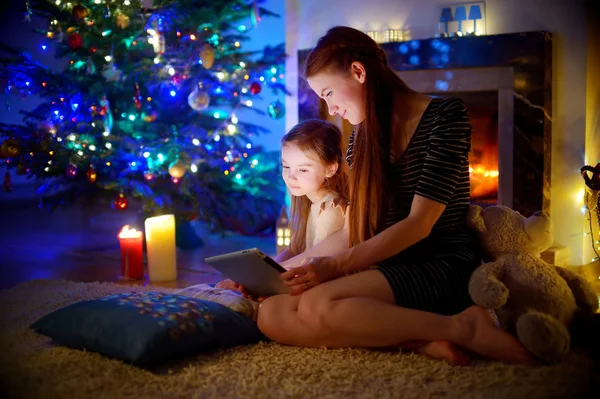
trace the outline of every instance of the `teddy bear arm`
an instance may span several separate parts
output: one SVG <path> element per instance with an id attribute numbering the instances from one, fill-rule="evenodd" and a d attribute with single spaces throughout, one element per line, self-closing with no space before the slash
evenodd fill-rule
<path id="1" fill-rule="evenodd" d="M 598 296 L 594 291 L 591 285 L 583 277 L 564 267 L 556 266 L 555 268 L 559 275 L 566 281 L 574 296 L 578 307 L 586 311 L 595 312 L 598 310 Z"/>
<path id="2" fill-rule="evenodd" d="M 481 306 L 492 309 L 503 307 L 508 299 L 508 290 L 502 281 L 504 277 L 505 265 L 503 261 L 498 261 L 486 263 L 478 267 L 471 276 L 469 287 L 469 292 L 471 297 L 475 303 Z"/>

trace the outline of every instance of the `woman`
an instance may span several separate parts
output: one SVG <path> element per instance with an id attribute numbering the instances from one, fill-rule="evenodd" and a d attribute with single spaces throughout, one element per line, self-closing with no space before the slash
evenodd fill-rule
<path id="1" fill-rule="evenodd" d="M 531 360 L 525 349 L 512 337 L 496 327 L 490 314 L 482 308 L 471 305 L 467 287 L 471 272 L 480 262 L 476 242 L 469 232 L 465 220 L 469 202 L 469 182 L 468 159 L 471 129 L 465 107 L 459 99 L 436 99 L 410 90 L 387 65 L 385 52 L 364 33 L 348 27 L 334 27 L 327 32 L 307 58 L 305 75 L 312 90 L 326 101 L 331 116 L 337 114 L 357 127 L 350 140 L 347 158 L 351 168 L 350 187 L 349 225 L 314 247 L 286 262 L 297 267 L 281 275 L 293 294 L 270 297 L 263 302 L 258 317 L 259 328 L 270 339 L 284 344 L 315 347 L 378 347 L 403 346 L 410 341 L 437 341 L 438 353 L 432 355 L 454 362 L 460 346 L 490 358 L 515 363 L 529 364 Z"/>

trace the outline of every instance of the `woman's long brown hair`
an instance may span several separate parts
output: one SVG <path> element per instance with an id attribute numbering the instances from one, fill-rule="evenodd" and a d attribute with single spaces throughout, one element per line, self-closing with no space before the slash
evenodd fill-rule
<path id="1" fill-rule="evenodd" d="M 336 126 L 326 121 L 311 119 L 302 122 L 293 127 L 281 140 L 282 147 L 291 144 L 295 145 L 309 157 L 319 162 L 325 167 L 338 162 L 338 169 L 334 175 L 326 179 L 323 188 L 336 194 L 336 200 L 345 210 L 348 200 L 348 190 L 347 167 L 344 161 L 341 146 L 342 134 Z M 292 200 L 291 215 L 291 225 L 292 237 L 290 247 L 291 252 L 295 255 L 302 253 L 306 248 L 306 226 L 312 202 L 305 196 L 293 196 Z"/>
<path id="2" fill-rule="evenodd" d="M 350 77 L 352 62 L 360 62 L 366 70 L 365 92 L 366 118 L 357 128 L 355 135 L 352 156 L 352 166 L 349 178 L 350 197 L 349 222 L 349 245 L 353 246 L 374 236 L 384 228 L 385 211 L 391 206 L 390 169 L 390 135 L 394 93 L 401 91 L 411 91 L 406 85 L 387 65 L 386 53 L 366 34 L 353 28 L 339 26 L 330 29 L 318 42 L 316 46 L 307 57 L 304 74 L 307 79 L 321 73 L 338 74 Z"/>

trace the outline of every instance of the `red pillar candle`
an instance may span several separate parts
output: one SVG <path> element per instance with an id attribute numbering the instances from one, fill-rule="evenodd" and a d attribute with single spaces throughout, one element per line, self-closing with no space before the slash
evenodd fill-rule
<path id="1" fill-rule="evenodd" d="M 143 253 L 142 249 L 143 239 L 143 233 L 134 229 L 131 229 L 129 225 L 125 225 L 122 229 L 118 236 L 121 250 L 121 255 L 122 275 L 123 279 L 143 279 L 144 275 L 143 266 Z"/>

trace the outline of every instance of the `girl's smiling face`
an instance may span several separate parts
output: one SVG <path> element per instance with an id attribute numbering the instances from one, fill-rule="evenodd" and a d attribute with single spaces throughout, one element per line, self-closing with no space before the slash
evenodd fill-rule
<path id="1" fill-rule="evenodd" d="M 301 196 L 305 195 L 313 202 L 317 202 L 322 194 L 321 192 L 326 178 L 334 174 L 337 169 L 337 165 L 325 166 L 319 161 L 316 156 L 311 156 L 303 151 L 293 143 L 286 143 L 282 148 L 282 176 L 286 185 L 290 190 L 291 194 L 295 196 Z"/>

